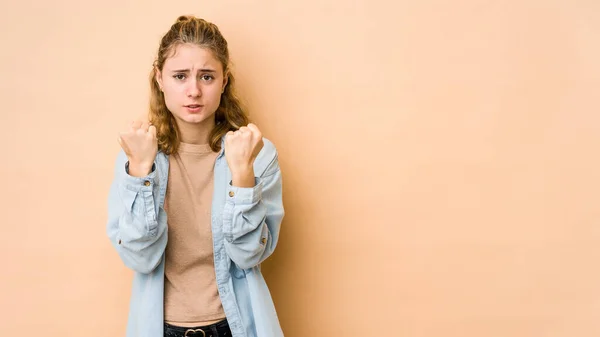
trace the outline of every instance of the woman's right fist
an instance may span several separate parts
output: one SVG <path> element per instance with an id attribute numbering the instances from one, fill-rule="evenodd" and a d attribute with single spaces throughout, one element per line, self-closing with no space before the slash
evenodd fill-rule
<path id="1" fill-rule="evenodd" d="M 158 150 L 158 145 L 155 126 L 149 124 L 149 122 L 133 121 L 129 131 L 120 133 L 118 139 L 120 145 L 129 159 L 129 172 L 130 176 L 143 177 L 150 173 Z"/>

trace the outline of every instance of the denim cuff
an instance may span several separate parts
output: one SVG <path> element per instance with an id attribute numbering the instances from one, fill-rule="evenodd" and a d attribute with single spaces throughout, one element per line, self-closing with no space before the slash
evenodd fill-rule
<path id="1" fill-rule="evenodd" d="M 255 176 L 255 186 L 247 188 L 243 187 L 237 187 L 233 186 L 231 181 L 229 182 L 227 190 L 227 202 L 235 204 L 252 204 L 256 203 L 261 199 L 262 195 L 263 183 L 261 179 Z"/>
<path id="2" fill-rule="evenodd" d="M 152 191 L 154 185 L 158 183 L 158 178 L 156 172 L 156 163 L 153 164 L 151 172 L 147 175 L 143 177 L 136 177 L 129 175 L 129 160 L 125 164 L 125 172 L 127 173 L 124 178 L 124 186 L 128 189 L 136 192 L 141 190 Z"/>

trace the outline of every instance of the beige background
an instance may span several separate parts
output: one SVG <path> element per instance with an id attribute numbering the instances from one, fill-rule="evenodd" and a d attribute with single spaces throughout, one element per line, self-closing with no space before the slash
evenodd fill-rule
<path id="1" fill-rule="evenodd" d="M 599 174 L 600 2 L 593 0 L 427 1 L 176 1 L 55 1 L 17 2 L 5 0 L 0 5 L 0 74 L 1 212 L 0 336 L 20 336 L 35 331 L 47 336 L 124 336 L 132 273 L 121 264 L 105 235 L 106 199 L 117 148 L 116 135 L 131 119 L 146 112 L 147 78 L 159 38 L 179 14 L 195 14 L 217 23 L 230 43 L 241 92 L 252 109 L 252 117 L 280 151 L 287 211 L 277 252 L 263 267 L 287 336 L 518 337 L 583 337 L 600 335 L 600 241 Z"/>

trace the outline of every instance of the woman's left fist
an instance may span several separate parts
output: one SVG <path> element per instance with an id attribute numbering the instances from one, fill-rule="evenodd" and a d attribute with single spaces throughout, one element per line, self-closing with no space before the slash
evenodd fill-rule
<path id="1" fill-rule="evenodd" d="M 230 131 L 226 134 L 225 143 L 225 154 L 227 162 L 233 174 L 240 172 L 247 172 L 253 169 L 254 160 L 264 145 L 261 132 L 256 125 L 251 123 L 247 126 L 243 127 L 236 131 Z"/>

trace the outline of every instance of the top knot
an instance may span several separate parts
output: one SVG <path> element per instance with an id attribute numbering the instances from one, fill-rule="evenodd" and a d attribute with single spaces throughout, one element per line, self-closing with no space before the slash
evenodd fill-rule
<path id="1" fill-rule="evenodd" d="M 176 23 L 183 23 L 193 21 L 194 17 L 192 16 L 186 15 L 182 15 L 177 18 Z"/>

